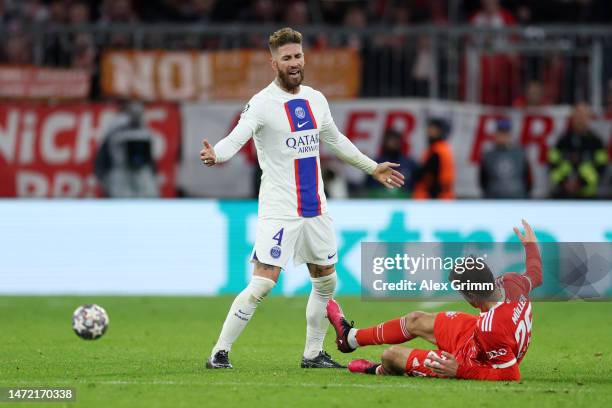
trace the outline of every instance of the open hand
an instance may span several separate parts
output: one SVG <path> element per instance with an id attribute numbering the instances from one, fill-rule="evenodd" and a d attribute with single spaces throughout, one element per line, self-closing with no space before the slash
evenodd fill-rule
<path id="1" fill-rule="evenodd" d="M 394 169 L 400 166 L 400 165 L 396 163 L 385 162 L 378 164 L 371 176 L 386 187 L 390 189 L 401 187 L 404 185 L 404 176 L 398 171 Z"/>
<path id="2" fill-rule="evenodd" d="M 524 245 L 528 243 L 535 243 L 537 242 L 537 238 L 532 228 L 527 222 L 524 218 L 522 222 L 525 232 L 524 234 L 521 233 L 518 227 L 514 227 L 513 229 L 515 233 L 523 244 Z"/>
<path id="3" fill-rule="evenodd" d="M 204 139 L 203 144 L 203 148 L 200 152 L 200 158 L 203 163 L 207 166 L 210 167 L 215 165 L 216 163 L 216 156 L 214 150 L 214 149 L 210 144 L 207 139 Z"/>

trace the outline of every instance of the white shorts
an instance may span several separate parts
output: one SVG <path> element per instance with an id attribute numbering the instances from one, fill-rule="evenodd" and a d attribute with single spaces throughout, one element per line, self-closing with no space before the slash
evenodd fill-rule
<path id="1" fill-rule="evenodd" d="M 256 240 L 251 259 L 265 264 L 284 267 L 292 256 L 296 266 L 306 263 L 310 263 L 318 265 L 331 265 L 337 263 L 337 246 L 331 217 L 326 213 L 315 217 L 269 218 L 259 218 L 257 222 Z"/>

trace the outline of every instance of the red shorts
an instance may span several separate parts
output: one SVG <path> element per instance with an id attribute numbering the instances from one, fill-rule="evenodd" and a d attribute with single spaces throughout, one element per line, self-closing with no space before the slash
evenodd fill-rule
<path id="1" fill-rule="evenodd" d="M 458 353 L 462 347 L 471 337 L 474 331 L 477 320 L 477 316 L 460 312 L 441 312 L 436 315 L 434 326 L 434 334 L 438 348 L 438 350 L 431 350 L 415 349 L 410 353 L 407 361 L 405 370 L 407 375 L 435 377 L 439 376 L 425 366 L 425 362 L 429 359 L 432 354 L 442 358 L 441 351 L 445 351 L 455 355 L 459 361 L 461 357 Z"/>

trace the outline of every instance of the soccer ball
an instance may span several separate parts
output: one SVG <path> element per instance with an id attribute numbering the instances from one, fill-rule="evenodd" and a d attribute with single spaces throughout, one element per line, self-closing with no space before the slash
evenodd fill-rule
<path id="1" fill-rule="evenodd" d="M 80 337 L 87 340 L 94 340 L 100 338 L 107 330 L 109 322 L 109 318 L 107 313 L 101 306 L 94 304 L 86 304 L 78 307 L 73 314 L 72 321 L 72 327 L 76 334 Z"/>

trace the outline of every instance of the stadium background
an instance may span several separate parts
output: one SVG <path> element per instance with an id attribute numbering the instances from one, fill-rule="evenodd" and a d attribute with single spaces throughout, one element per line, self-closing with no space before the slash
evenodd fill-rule
<path id="1" fill-rule="evenodd" d="M 249 249 L 254 239 L 258 169 L 251 141 L 231 162 L 213 169 L 203 169 L 197 154 L 204 136 L 215 142 L 228 133 L 249 97 L 272 79 L 265 46 L 269 31 L 288 24 L 303 30 L 307 52 L 306 82 L 322 90 L 330 99 L 332 112 L 341 130 L 370 157 L 379 157 L 384 133 L 392 128 L 402 136 L 402 155 L 418 162 L 426 147 L 425 128 L 430 117 L 447 121 L 455 161 L 456 201 L 369 200 L 377 195 L 359 172 L 339 163 L 322 148 L 322 161 L 339 236 L 340 253 L 346 258 L 346 280 L 339 293 L 356 293 L 359 263 L 352 250 L 359 241 L 403 239 L 506 240 L 512 224 L 525 215 L 553 240 L 607 241 L 612 233 L 609 221 L 611 182 L 609 164 L 602 172 L 594 200 L 563 201 L 551 199 L 548 152 L 570 125 L 571 106 L 584 100 L 593 109 L 590 125 L 610 153 L 612 149 L 612 44 L 611 13 L 606 1 L 451 1 L 221 1 L 207 0 L 142 2 L 138 1 L 4 0 L 0 9 L 2 45 L 0 55 L 0 187 L 3 226 L 2 245 L 7 254 L 0 267 L 6 279 L 0 291 L 26 293 L 221 293 L 238 291 L 247 277 Z M 106 200 L 93 172 L 95 154 L 122 102 L 141 101 L 145 104 L 145 124 L 152 133 L 160 195 L 166 200 Z M 483 152 L 490 147 L 499 118 L 511 120 L 513 138 L 526 152 L 533 173 L 533 187 L 530 202 L 483 200 L 477 173 Z M 288 274 L 280 292 L 303 293 L 306 274 Z M 100 281 L 76 279 L 83 271 L 95 271 L 97 262 L 115 265 L 102 272 Z M 126 278 L 135 283 L 144 277 L 158 276 L 156 285 L 126 285 Z M 39 259 L 23 257 L 37 239 L 41 242 Z M 148 249 L 158 248 L 164 262 L 152 262 Z M 176 278 L 171 284 L 163 283 L 170 269 Z M 458 232 L 440 238 L 439 230 Z M 365 210 L 377 215 L 362 219 Z M 125 242 L 111 238 L 124 233 Z M 416 236 L 406 232 L 418 225 Z M 33 202 L 22 198 L 45 198 Z"/>
<path id="2" fill-rule="evenodd" d="M 330 98 L 332 112 L 341 130 L 367 155 L 379 157 L 385 132 L 393 128 L 402 138 L 401 154 L 418 162 L 427 146 L 425 132 L 429 118 L 446 120 L 455 161 L 456 201 L 369 200 L 377 196 L 363 174 L 340 163 L 322 147 L 322 162 L 340 247 L 341 294 L 357 294 L 359 278 L 358 242 L 370 240 L 508 240 L 510 226 L 527 216 L 549 240 L 607 241 L 612 239 L 609 198 L 612 187 L 609 165 L 603 170 L 595 200 L 552 200 L 547 152 L 570 126 L 572 105 L 586 101 L 591 107 L 590 127 L 612 153 L 612 16 L 606 1 L 377 1 L 142 1 L 3 0 L 0 10 L 0 188 L 2 215 L 2 293 L 120 293 L 211 294 L 239 292 L 249 274 L 248 260 L 254 237 L 258 170 L 252 141 L 229 163 L 210 169 L 202 167 L 198 155 L 204 136 L 215 143 L 229 132 L 248 98 L 272 79 L 266 48 L 267 35 L 276 28 L 291 24 L 304 32 L 306 51 L 306 82 L 320 89 Z M 93 171 L 96 152 L 124 101 L 144 102 L 146 128 L 152 132 L 157 184 L 163 200 L 102 200 L 103 193 Z M 483 200 L 477 176 L 482 154 L 490 148 L 499 118 L 511 120 L 513 140 L 525 149 L 534 176 L 530 202 Z M 306 293 L 308 275 L 291 267 L 276 290 L 288 294 Z M 46 198 L 42 201 L 25 201 L 12 198 Z M 36 246 L 39 257 L 26 256 Z"/>
<path id="3" fill-rule="evenodd" d="M 612 242 L 610 165 L 603 169 L 596 194 L 590 199 L 553 199 L 547 154 L 568 128 L 573 105 L 584 100 L 592 109 L 589 126 L 612 152 L 612 10 L 608 0 L 404 0 L 318 0 L 296 1 L 251 0 L 0 0 L 0 345 L 0 386 L 60 386 L 77 388 L 77 406 L 223 406 L 420 406 L 509 406 L 610 406 L 612 369 L 608 302 L 535 302 L 534 338 L 522 368 L 523 381 L 513 384 L 359 376 L 339 371 L 298 369 L 304 336 L 304 310 L 309 284 L 307 270 L 289 267 L 274 290 L 275 295 L 265 301 L 232 352 L 233 372 L 212 372 L 202 367 L 234 296 L 247 282 L 251 269 L 248 261 L 255 234 L 257 167 L 251 143 L 220 168 L 204 168 L 197 157 L 204 136 L 215 142 L 227 134 L 250 96 L 271 80 L 265 41 L 271 31 L 290 24 L 304 33 L 306 46 L 306 82 L 325 91 L 338 126 L 363 152 L 378 158 L 386 129 L 393 128 L 401 135 L 402 159 L 422 160 L 427 120 L 438 116 L 448 123 L 457 179 L 455 200 L 412 200 L 409 196 L 380 198 L 358 173 L 321 151 L 340 254 L 338 266 L 340 302 L 363 327 L 416 309 L 473 311 L 464 303 L 365 301 L 359 297 L 360 241 L 478 241 L 507 242 L 513 239 L 511 227 L 528 218 L 542 241 Z M 144 102 L 147 129 L 152 132 L 160 199 L 106 199 L 94 171 L 95 156 L 126 101 Z M 525 148 L 533 172 L 534 186 L 530 200 L 484 200 L 477 176 L 482 152 L 490 150 L 499 118 L 511 120 L 513 140 Z M 99 303 L 109 312 L 111 325 L 104 337 L 94 343 L 79 340 L 70 329 L 71 312 L 84 303 Z M 351 355 L 378 360 L 383 347 L 371 347 Z M 327 336 L 325 348 L 341 363 L 349 360 L 335 351 L 332 335 Z M 414 347 L 429 347 L 417 340 Z"/>

